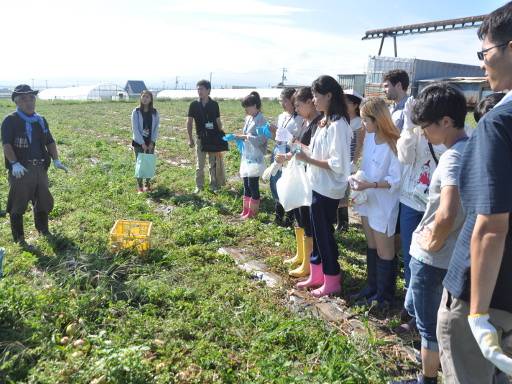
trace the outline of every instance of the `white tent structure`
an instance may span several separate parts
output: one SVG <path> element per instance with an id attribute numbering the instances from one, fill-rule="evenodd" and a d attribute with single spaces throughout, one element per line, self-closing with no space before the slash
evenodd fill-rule
<path id="1" fill-rule="evenodd" d="M 254 91 L 258 92 L 261 98 L 270 99 L 278 99 L 282 91 L 281 88 L 255 88 L 251 89 L 212 89 L 210 96 L 214 99 L 228 99 L 241 100 L 251 92 Z M 166 90 L 160 91 L 157 95 L 157 99 L 194 99 L 198 97 L 197 90 Z"/>
<path id="2" fill-rule="evenodd" d="M 115 84 L 107 83 L 100 83 L 102 84 L 61 88 L 50 88 L 40 91 L 38 97 L 43 100 L 81 100 L 85 101 L 92 100 L 94 101 L 128 99 L 128 95 L 124 89 Z"/>

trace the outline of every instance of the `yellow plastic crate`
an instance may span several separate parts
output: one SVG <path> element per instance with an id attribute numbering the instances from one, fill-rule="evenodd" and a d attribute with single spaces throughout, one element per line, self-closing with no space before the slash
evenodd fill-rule
<path id="1" fill-rule="evenodd" d="M 110 245 L 113 252 L 130 249 L 135 250 L 140 254 L 147 252 L 150 248 L 150 238 L 152 227 L 152 222 L 146 221 L 124 220 L 117 220 L 112 228 L 110 232 Z"/>

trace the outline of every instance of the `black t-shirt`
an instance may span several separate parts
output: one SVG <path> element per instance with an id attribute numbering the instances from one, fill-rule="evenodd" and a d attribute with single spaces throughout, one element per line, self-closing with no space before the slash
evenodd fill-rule
<path id="1" fill-rule="evenodd" d="M 31 141 L 27 137 L 24 120 L 20 118 L 16 112 L 7 116 L 2 123 L 1 130 L 2 143 L 11 145 L 19 162 L 26 166 L 26 160 L 38 160 L 45 159 L 48 155 L 46 150 L 46 146 L 54 142 L 53 138 L 49 130 L 47 121 L 43 118 L 45 127 L 43 128 L 38 122 L 32 123 Z M 8 162 L 6 158 L 6 166 Z"/>
<path id="2" fill-rule="evenodd" d="M 308 124 L 307 129 L 304 130 L 297 139 L 303 144 L 305 145 L 309 145 L 312 137 L 313 137 L 316 131 L 319 122 L 322 118 L 324 114 L 320 114 Z M 304 120 L 303 124 L 306 124 L 306 120 Z"/>
<path id="3" fill-rule="evenodd" d="M 152 112 L 150 111 L 144 112 L 146 111 L 141 111 L 143 120 L 143 131 L 142 135 L 146 145 L 148 145 L 151 143 L 152 127 Z"/>
<path id="4" fill-rule="evenodd" d="M 220 116 L 220 112 L 219 107 L 217 102 L 209 98 L 207 103 L 203 106 L 202 102 L 200 100 L 196 100 L 191 103 L 189 107 L 188 116 L 193 118 L 195 123 L 196 132 L 199 137 L 203 136 L 203 132 L 206 128 L 207 123 L 213 123 L 213 129 L 218 130 L 217 120 Z"/>

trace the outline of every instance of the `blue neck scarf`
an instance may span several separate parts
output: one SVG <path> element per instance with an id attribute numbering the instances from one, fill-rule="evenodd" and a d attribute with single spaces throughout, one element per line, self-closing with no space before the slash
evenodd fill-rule
<path id="1" fill-rule="evenodd" d="M 46 133 L 47 129 L 44 123 L 43 117 L 35 112 L 31 117 L 27 115 L 18 108 L 16 108 L 16 112 L 21 119 L 24 120 L 25 124 L 25 129 L 26 133 L 29 143 L 31 143 L 32 137 L 32 124 L 38 122 L 42 128 L 44 133 Z"/>

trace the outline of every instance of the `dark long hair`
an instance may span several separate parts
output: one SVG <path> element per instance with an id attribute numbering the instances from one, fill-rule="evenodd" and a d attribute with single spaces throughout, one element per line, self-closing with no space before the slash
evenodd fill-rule
<path id="1" fill-rule="evenodd" d="M 151 91 L 147 90 L 143 90 L 140 95 L 139 102 L 140 100 L 140 107 L 139 107 L 141 111 L 144 111 L 144 105 L 143 105 L 141 100 L 143 95 L 146 94 L 150 96 L 151 100 L 148 106 L 148 111 L 149 111 L 154 114 L 156 111 L 156 110 L 153 106 L 153 95 Z"/>
<path id="2" fill-rule="evenodd" d="M 324 95 L 331 93 L 332 97 L 326 114 L 328 121 L 335 121 L 341 118 L 345 118 L 348 124 L 350 120 L 342 87 L 335 79 L 327 75 L 323 75 L 314 80 L 311 87 L 313 91 Z"/>
<path id="3" fill-rule="evenodd" d="M 242 100 L 241 104 L 245 109 L 245 107 L 256 106 L 257 109 L 260 110 L 262 105 L 261 100 L 259 94 L 255 91 L 253 91 Z"/>

